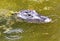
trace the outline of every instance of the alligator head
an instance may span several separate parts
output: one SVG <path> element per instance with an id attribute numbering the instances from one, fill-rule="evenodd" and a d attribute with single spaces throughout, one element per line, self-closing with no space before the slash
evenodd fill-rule
<path id="1" fill-rule="evenodd" d="M 36 23 L 38 22 L 39 23 L 47 23 L 52 21 L 53 20 L 47 17 L 48 16 L 43 16 L 39 14 L 34 10 L 24 10 L 20 11 L 17 15 L 17 17 L 18 17 L 22 19 L 27 21 L 25 22 Z"/>

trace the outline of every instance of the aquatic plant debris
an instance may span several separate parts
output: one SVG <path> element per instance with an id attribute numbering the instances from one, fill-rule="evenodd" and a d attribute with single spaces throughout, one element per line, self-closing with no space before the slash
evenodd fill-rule
<path id="1" fill-rule="evenodd" d="M 18 18 L 25 20 L 25 22 L 32 23 L 48 23 L 52 21 L 53 20 L 47 17 L 48 16 L 43 16 L 39 14 L 34 10 L 21 10 L 23 11 L 19 11 L 19 13 L 17 15 Z"/>

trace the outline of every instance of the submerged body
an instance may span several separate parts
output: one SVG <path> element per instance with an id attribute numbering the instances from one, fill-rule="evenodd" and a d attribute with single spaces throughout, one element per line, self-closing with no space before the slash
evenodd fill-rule
<path id="1" fill-rule="evenodd" d="M 19 17 L 21 19 L 25 20 L 26 22 L 33 23 L 48 23 L 52 21 L 51 19 L 45 16 L 40 15 L 34 10 L 24 10 L 20 11 L 17 15 L 17 17 Z"/>

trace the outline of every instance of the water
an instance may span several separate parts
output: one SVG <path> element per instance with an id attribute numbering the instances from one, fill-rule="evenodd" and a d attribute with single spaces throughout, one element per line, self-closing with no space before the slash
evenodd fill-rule
<path id="1" fill-rule="evenodd" d="M 22 35 L 21 35 L 24 31 L 20 28 L 18 29 L 10 29 L 9 31 L 7 30 L 2 33 L 6 34 L 4 37 L 9 40 L 15 40 L 23 38 L 22 37 Z M 19 36 L 19 34 L 20 34 L 20 35 Z"/>
<path id="2" fill-rule="evenodd" d="M 0 18 L 0 41 L 56 41 L 60 41 L 60 16 L 59 18 L 60 14 L 60 0 L 42 0 L 44 1 L 39 0 L 33 1 L 35 0 L 0 0 L 0 15 L 1 13 Z M 34 23 L 27 23 L 23 22 L 25 23 L 21 22 L 17 22 L 20 20 L 17 21 L 13 18 L 12 17 L 13 14 L 9 11 L 14 11 L 14 12 L 22 10 L 26 10 L 24 9 L 36 10 L 39 14 L 50 17 L 52 20 L 53 18 L 53 22 L 49 23 L 36 24 Z M 22 33 L 18 33 L 6 34 L 2 32 L 6 31 L 8 28 L 8 30 L 13 29 L 18 29 L 16 28 L 21 28 L 25 31 Z M 12 37 L 14 39 L 12 40 L 11 39 Z M 20 37 L 21 35 L 22 37 L 21 39 Z M 8 37 L 9 39 L 7 39 Z M 56 15 L 57 15 L 57 16 L 56 17 Z M 15 16 L 15 18 L 16 18 L 16 17 Z M 2 22 L 2 20 L 3 20 L 3 21 Z M 16 38 L 16 36 L 17 36 L 17 37 Z M 19 39 L 18 37 L 19 36 Z M 18 39 L 17 40 L 17 38 L 18 38 Z"/>

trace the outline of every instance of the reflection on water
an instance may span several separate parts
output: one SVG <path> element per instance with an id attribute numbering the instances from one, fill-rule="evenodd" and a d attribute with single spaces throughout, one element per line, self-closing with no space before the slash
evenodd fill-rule
<path id="1" fill-rule="evenodd" d="M 21 39 L 22 38 L 21 34 L 24 32 L 23 29 L 19 29 L 21 28 L 17 29 L 12 29 L 8 31 L 4 31 L 3 33 L 7 35 L 3 36 L 7 39 L 12 40 Z"/>

